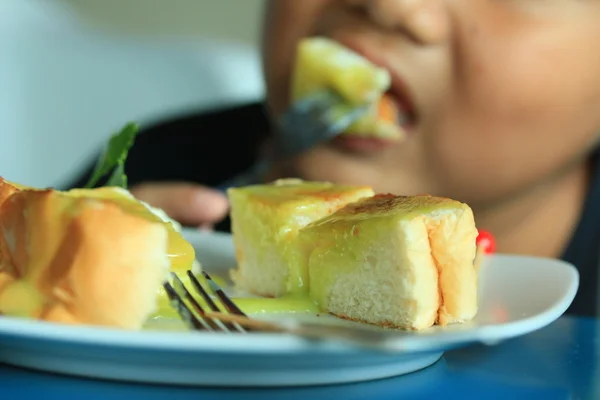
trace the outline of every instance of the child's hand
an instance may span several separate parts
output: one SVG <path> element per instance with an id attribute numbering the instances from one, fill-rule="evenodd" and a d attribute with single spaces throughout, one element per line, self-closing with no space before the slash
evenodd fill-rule
<path id="1" fill-rule="evenodd" d="M 159 183 L 146 183 L 135 186 L 131 188 L 131 193 L 137 198 L 145 202 L 154 207 L 162 209 L 172 218 L 184 225 L 206 228 L 210 228 L 225 217 L 228 211 L 228 202 L 226 196 L 220 192 L 200 185 L 182 182 L 163 182 Z"/>

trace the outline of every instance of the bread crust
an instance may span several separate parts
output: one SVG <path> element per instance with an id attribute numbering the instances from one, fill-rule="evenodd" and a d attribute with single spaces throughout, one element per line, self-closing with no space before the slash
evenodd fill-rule
<path id="1" fill-rule="evenodd" d="M 169 261 L 167 256 L 168 234 L 165 224 L 130 213 L 116 201 L 86 197 L 74 197 L 55 190 L 19 190 L 4 181 L 0 181 L 0 215 L 0 313 L 61 323 L 98 325 L 138 330 L 157 307 L 157 293 L 169 270 Z"/>
<path id="2" fill-rule="evenodd" d="M 311 295 L 323 309 L 339 317 L 384 326 L 406 329 L 424 329 L 436 324 L 441 326 L 470 321 L 476 316 L 478 305 L 478 288 L 477 269 L 473 264 L 477 231 L 472 210 L 465 204 L 451 199 L 426 195 L 406 197 L 389 194 L 378 194 L 350 204 L 327 217 L 314 221 L 302 230 L 300 236 L 308 246 L 313 246 L 308 257 Z M 414 298 L 422 306 L 418 314 L 393 317 L 394 312 L 385 309 L 385 305 L 394 304 L 394 298 Z M 401 290 L 396 293 L 384 278 L 393 273 L 386 260 L 378 260 L 379 254 L 385 254 L 383 248 L 393 251 L 388 258 L 401 257 L 395 264 L 403 271 L 393 278 Z M 411 278 L 414 280 L 407 286 L 400 283 Z M 399 244 L 387 239 L 401 237 Z M 375 301 L 371 291 L 377 291 L 379 295 Z M 397 310 L 406 308 L 399 303 Z"/>

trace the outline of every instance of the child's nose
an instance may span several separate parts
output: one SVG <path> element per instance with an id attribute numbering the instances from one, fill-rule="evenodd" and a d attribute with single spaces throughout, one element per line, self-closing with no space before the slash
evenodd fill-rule
<path id="1" fill-rule="evenodd" d="M 349 0 L 355 5 L 364 7 L 374 22 L 389 29 L 402 29 L 414 39 L 424 44 L 435 44 L 443 41 L 447 38 L 449 29 L 449 18 L 445 0 Z"/>

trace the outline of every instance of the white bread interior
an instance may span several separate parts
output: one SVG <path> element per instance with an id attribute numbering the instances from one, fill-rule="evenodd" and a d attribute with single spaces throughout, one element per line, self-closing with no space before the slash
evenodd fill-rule
<path id="1" fill-rule="evenodd" d="M 238 265 L 237 269 L 231 272 L 231 277 L 238 289 L 262 296 L 277 297 L 290 293 L 300 293 L 307 291 L 308 281 L 308 272 L 296 239 L 298 230 L 310 223 L 330 214 L 349 203 L 374 194 L 371 187 L 335 185 L 324 182 L 307 182 L 295 179 L 283 179 L 270 184 L 231 189 L 228 193 L 230 202 L 232 229 Z"/>
<path id="2" fill-rule="evenodd" d="M 329 216 L 314 222 L 301 230 L 299 238 L 310 249 L 307 254 L 310 283 L 310 295 L 322 309 L 343 318 L 384 326 L 406 329 L 423 329 L 436 324 L 442 325 L 469 321 L 477 314 L 477 273 L 473 263 L 476 251 L 475 242 L 477 234 L 472 211 L 467 205 L 453 200 L 428 196 L 407 197 L 387 196 L 374 196 L 351 204 Z"/>

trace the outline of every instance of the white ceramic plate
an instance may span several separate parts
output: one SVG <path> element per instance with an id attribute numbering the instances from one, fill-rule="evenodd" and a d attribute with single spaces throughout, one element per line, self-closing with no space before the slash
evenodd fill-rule
<path id="1" fill-rule="evenodd" d="M 537 330 L 553 322 L 567 309 L 576 294 L 579 278 L 575 267 L 561 261 L 528 257 L 498 255 L 489 258 L 482 268 L 480 282 L 480 310 L 473 323 L 444 329 L 438 328 L 422 332 L 403 332 L 387 340 L 388 353 L 357 349 L 341 343 L 308 341 L 294 336 L 273 334 L 232 335 L 211 333 L 154 331 L 129 332 L 91 327 L 73 327 L 27 320 L 0 317 L 0 361 L 13 365 L 49 371 L 90 377 L 159 383 L 249 386 L 278 386 L 354 382 L 394 376 L 414 371 L 435 363 L 445 350 L 478 342 L 492 344 Z M 235 265 L 230 235 L 192 232 L 188 231 L 185 236 L 194 244 L 200 261 L 209 273 L 220 274 Z"/>

